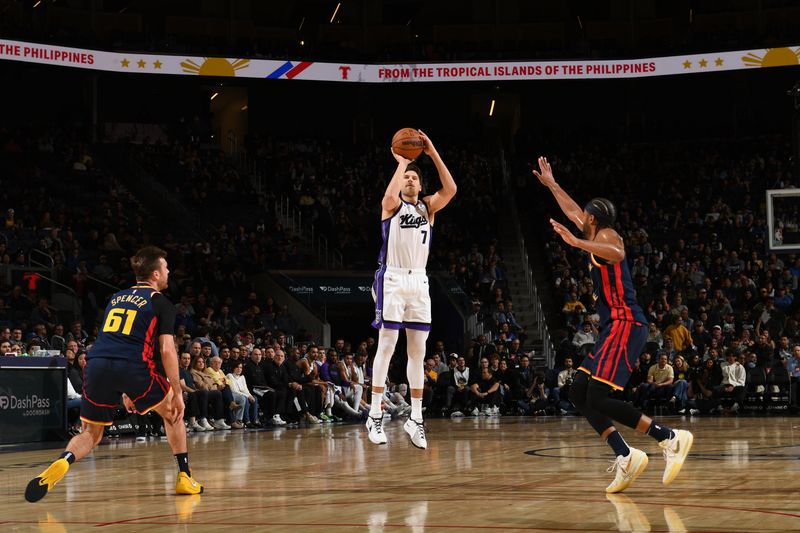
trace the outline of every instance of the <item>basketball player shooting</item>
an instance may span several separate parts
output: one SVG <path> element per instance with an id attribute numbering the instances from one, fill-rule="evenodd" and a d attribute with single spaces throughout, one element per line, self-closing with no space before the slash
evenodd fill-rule
<path id="1" fill-rule="evenodd" d="M 404 427 L 414 446 L 423 449 L 427 447 L 422 415 L 422 401 L 424 382 L 424 358 L 427 338 L 431 328 L 431 304 L 426 267 L 431 241 L 435 214 L 446 206 L 456 194 L 457 188 L 452 176 L 430 139 L 420 130 L 419 135 L 423 142 L 423 151 L 434 161 L 442 186 L 440 190 L 421 199 L 422 179 L 420 168 L 409 160 L 391 151 L 398 164 L 382 200 L 381 230 L 383 242 L 378 259 L 379 268 L 376 272 L 373 285 L 373 296 L 376 302 L 374 327 L 379 330 L 378 346 L 373 368 L 371 407 L 366 424 L 370 441 L 376 444 L 387 444 L 387 438 L 383 428 L 382 398 L 390 360 L 394 352 L 400 329 L 405 329 L 407 341 L 407 376 L 410 388 L 412 412 Z"/>
<path id="2" fill-rule="evenodd" d="M 163 418 L 166 435 L 177 462 L 179 472 L 175 488 L 176 494 L 201 494 L 204 487 L 192 478 L 188 460 L 186 430 L 183 422 L 184 404 L 179 383 L 178 359 L 173 336 L 176 309 L 160 291 L 167 289 L 169 272 L 165 258 L 166 252 L 153 246 L 141 248 L 130 260 L 137 281 L 136 285 L 113 295 L 106 308 L 102 328 L 94 345 L 87 355 L 80 417 L 83 423 L 83 432 L 72 438 L 61 456 L 44 471 L 29 482 L 24 496 L 29 503 L 39 501 L 64 477 L 72 464 L 89 454 L 102 439 L 105 426 L 111 426 L 120 397 L 128 411 L 143 414 L 153 410 Z"/>
<path id="3" fill-rule="evenodd" d="M 656 439 L 663 451 L 666 465 L 662 480 L 664 485 L 670 484 L 678 474 L 693 443 L 693 434 L 684 430 L 674 430 L 656 423 L 628 403 L 608 397 L 613 390 L 623 390 L 629 379 L 631 370 L 645 346 L 648 333 L 648 323 L 643 311 L 637 302 L 630 273 L 625 257 L 624 241 L 613 228 L 616 216 L 616 208 L 608 199 L 594 198 L 582 209 L 555 181 L 551 167 L 546 158 L 540 157 L 538 161 L 539 169 L 532 173 L 551 191 L 563 212 L 583 233 L 583 239 L 576 237 L 565 226 L 550 218 L 553 229 L 568 245 L 588 252 L 588 260 L 601 327 L 597 340 L 591 352 L 581 364 L 569 392 L 570 400 L 614 451 L 617 458 L 609 471 L 616 471 L 615 478 L 605 491 L 609 493 L 621 492 L 633 483 L 649 463 L 645 452 L 629 446 L 613 424 L 614 420 Z"/>

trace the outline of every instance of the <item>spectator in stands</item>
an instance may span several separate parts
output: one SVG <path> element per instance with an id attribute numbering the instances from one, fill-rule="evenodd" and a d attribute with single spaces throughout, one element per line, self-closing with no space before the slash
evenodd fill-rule
<path id="1" fill-rule="evenodd" d="M 649 368 L 647 376 L 647 382 L 640 387 L 638 401 L 643 410 L 647 409 L 651 400 L 658 398 L 669 398 L 672 394 L 672 389 L 674 377 L 674 373 L 673 369 L 669 364 L 669 360 L 666 353 L 662 353 L 659 357 L 658 362 Z"/>
<path id="2" fill-rule="evenodd" d="M 530 360 L 527 355 L 523 355 L 520 359 L 520 367 L 516 372 L 516 382 L 513 391 L 513 398 L 517 401 L 524 399 L 526 395 L 526 391 L 530 389 L 533 383 L 534 375 L 534 370 L 530 365 Z"/>
<path id="3" fill-rule="evenodd" d="M 83 371 L 86 364 L 86 352 L 82 352 L 79 354 L 74 356 L 73 360 L 69 361 L 68 368 L 68 377 L 76 391 L 83 391 Z"/>
<path id="4" fill-rule="evenodd" d="M 470 366 L 477 369 L 479 361 L 483 358 L 487 358 L 496 351 L 495 346 L 487 341 L 486 335 L 481 334 L 477 337 L 477 341 L 473 345 L 470 350 L 469 356 L 470 362 Z"/>
<path id="5" fill-rule="evenodd" d="M 443 373 L 448 371 L 449 369 L 448 365 L 444 362 L 443 357 L 438 353 L 434 353 L 432 357 L 433 357 L 433 368 L 437 373 L 437 375 L 441 375 Z"/>
<path id="6" fill-rule="evenodd" d="M 434 368 L 435 364 L 433 356 L 425 359 L 424 366 L 423 400 L 423 405 L 428 412 L 432 412 L 434 404 L 435 393 L 437 389 L 438 372 Z"/>
<path id="7" fill-rule="evenodd" d="M 339 374 L 342 379 L 342 384 L 345 395 L 353 408 L 357 411 L 364 409 L 367 404 L 363 399 L 364 392 L 363 387 L 356 379 L 356 373 L 353 354 L 347 351 L 338 363 L 339 369 Z"/>
<path id="8" fill-rule="evenodd" d="M 588 345 L 593 346 L 597 339 L 598 332 L 590 320 L 585 320 L 582 325 L 582 328 L 576 332 L 572 339 L 572 343 L 579 352 L 583 351 L 582 349 L 586 350 L 586 354 L 588 351 L 584 347 Z"/>
<path id="9" fill-rule="evenodd" d="M 187 352 L 182 352 L 180 358 L 180 367 L 179 371 L 180 379 L 180 384 L 185 404 L 185 415 L 188 419 L 188 425 L 187 429 L 198 432 L 211 431 L 214 429 L 208 422 L 208 395 L 206 391 L 198 388 L 194 382 L 191 372 L 191 355 Z"/>
<path id="10" fill-rule="evenodd" d="M 721 384 L 714 389 L 714 394 L 716 398 L 733 398 L 734 402 L 730 408 L 730 412 L 735 413 L 744 404 L 745 386 L 745 369 L 738 361 L 732 350 L 727 350 L 725 356 L 727 362 L 721 365 L 722 379 Z M 722 406 L 720 405 L 717 409 L 721 412 Z"/>
<path id="11" fill-rule="evenodd" d="M 792 354 L 792 348 L 790 344 L 789 337 L 786 335 L 781 335 L 778 345 L 775 349 L 774 354 L 774 360 L 777 361 L 784 360 L 782 361 L 787 361 L 791 358 Z"/>
<path id="12" fill-rule="evenodd" d="M 89 335 L 83 329 L 82 322 L 78 321 L 73 321 L 70 326 L 70 330 L 67 334 L 66 339 L 68 341 L 73 340 L 77 342 L 79 346 L 84 346 Z"/>
<path id="13" fill-rule="evenodd" d="M 39 298 L 36 308 L 32 312 L 30 318 L 31 322 L 43 324 L 48 330 L 52 330 L 55 328 L 58 318 L 50 307 L 47 298 Z"/>
<path id="14" fill-rule="evenodd" d="M 6 356 L 10 356 L 14 355 L 12 348 L 11 342 L 8 340 L 4 340 L 0 342 L 0 357 Z"/>
<path id="15" fill-rule="evenodd" d="M 677 355 L 673 362 L 673 369 L 674 377 L 672 395 L 670 399 L 670 403 L 674 410 L 679 412 L 685 408 L 688 400 L 688 390 L 689 368 L 683 356 Z"/>
<path id="16" fill-rule="evenodd" d="M 500 385 L 501 401 L 499 414 L 505 414 L 512 413 L 516 405 L 513 392 L 516 385 L 516 372 L 509 369 L 508 361 L 504 359 L 498 361 L 498 367 L 496 371 L 492 371 L 494 377 L 499 381 Z"/>
<path id="17" fill-rule="evenodd" d="M 553 400 L 563 414 L 570 412 L 575 412 L 574 406 L 568 401 L 569 395 L 569 389 L 577 371 L 573 367 L 573 361 L 571 357 L 564 358 L 565 369 L 559 372 L 557 379 L 557 385 L 551 392 Z"/>
<path id="18" fill-rule="evenodd" d="M 225 373 L 221 370 L 222 360 L 219 356 L 211 357 L 209 366 L 206 366 L 205 373 L 211 377 L 217 390 L 219 390 L 222 395 L 224 409 L 229 412 L 226 423 L 231 425 L 231 429 L 241 429 L 244 427 L 241 421 L 243 417 L 243 410 L 247 404 L 236 402 L 231 389 L 227 382 Z"/>
<path id="19" fill-rule="evenodd" d="M 206 366 L 204 357 L 197 357 L 192 361 L 191 368 L 191 376 L 194 382 L 196 389 L 207 391 L 207 402 L 212 419 L 210 424 L 215 430 L 232 429 L 229 425 L 225 423 L 222 393 L 218 388 L 213 378 L 205 373 Z"/>
<path id="20" fill-rule="evenodd" d="M 759 334 L 757 342 L 752 346 L 752 350 L 757 356 L 759 366 L 770 367 L 773 361 L 773 356 L 775 349 L 774 341 L 773 343 L 769 337 L 769 332 L 765 330 Z"/>
<path id="21" fill-rule="evenodd" d="M 292 380 L 289 373 L 288 366 L 285 359 L 285 352 L 281 349 L 277 349 L 274 353 L 272 361 L 274 369 L 268 376 L 271 380 L 276 391 L 285 389 L 286 393 L 286 403 L 285 411 L 290 420 L 294 421 L 300 418 L 311 424 L 317 424 L 322 422 L 309 412 L 308 406 L 303 389 L 302 384 Z"/>
<path id="22" fill-rule="evenodd" d="M 573 290 L 569 294 L 568 298 L 565 303 L 562 309 L 567 323 L 574 326 L 581 322 L 586 311 L 586 307 L 578 299 L 577 291 Z"/>
<path id="23" fill-rule="evenodd" d="M 288 382 L 288 374 L 285 368 L 282 369 L 283 357 L 276 361 L 276 350 L 271 347 L 264 348 L 264 358 L 262 362 L 263 371 L 269 386 L 274 392 L 275 400 L 274 407 L 274 411 L 272 415 L 272 423 L 276 425 L 283 425 L 287 423 L 287 397 L 289 393 Z"/>
<path id="24" fill-rule="evenodd" d="M 289 383 L 290 389 L 294 390 L 298 396 L 302 394 L 306 408 L 306 414 L 303 415 L 306 422 L 319 425 L 322 421 L 317 415 L 321 414 L 323 406 L 322 399 L 322 395 L 320 389 L 311 382 L 311 376 L 306 374 L 305 369 L 300 367 L 299 363 L 300 359 L 299 350 L 295 347 L 288 347 L 288 357 L 284 363 L 289 379 Z M 355 381 L 363 387 L 363 376 L 361 376 L 361 381 Z M 358 375 L 358 370 L 354 368 L 354 372 Z"/>
<path id="25" fill-rule="evenodd" d="M 709 344 L 710 344 L 711 336 L 705 328 L 705 323 L 701 320 L 696 320 L 693 325 L 692 335 L 692 339 L 695 347 L 695 351 L 700 354 L 704 354 Z"/>
<path id="26" fill-rule="evenodd" d="M 544 372 L 538 371 L 534 373 L 532 385 L 524 391 L 522 399 L 517 402 L 519 408 L 522 414 L 529 415 L 541 415 L 546 414 L 546 409 L 548 405 L 549 390 L 547 388 L 545 382 L 545 376 Z"/>
<path id="27" fill-rule="evenodd" d="M 684 324 L 679 314 L 673 314 L 671 317 L 671 323 L 664 331 L 663 336 L 672 340 L 672 344 L 677 353 L 682 353 L 689 349 L 693 346 L 693 341 L 690 333 Z"/>
<path id="28" fill-rule="evenodd" d="M 68 425 L 70 434 L 74 435 L 80 433 L 79 413 L 82 400 L 82 394 L 76 391 L 81 389 L 75 389 L 71 382 L 68 378 L 67 383 L 67 393 L 66 395 L 67 403 Z"/>
<path id="29" fill-rule="evenodd" d="M 21 328 L 17 327 L 12 329 L 10 341 L 12 345 L 12 349 L 18 353 L 23 353 L 25 349 L 26 345 L 25 341 L 23 339 L 23 332 Z"/>
<path id="30" fill-rule="evenodd" d="M 488 361 L 485 358 L 481 360 L 480 369 L 470 385 L 470 390 L 474 400 L 477 405 L 472 412 L 473 417 L 482 414 L 489 416 L 495 416 L 499 414 L 499 406 L 501 402 L 500 391 L 500 383 L 492 374 L 488 366 Z"/>
<path id="31" fill-rule="evenodd" d="M 646 343 L 650 350 L 654 351 L 654 352 L 662 349 L 664 340 L 661 332 L 659 329 L 658 325 L 655 321 L 651 321 L 648 326 L 649 328 L 648 335 Z"/>
<path id="32" fill-rule="evenodd" d="M 37 323 L 34 327 L 34 334 L 30 337 L 29 342 L 35 341 L 39 348 L 39 349 L 46 350 L 52 349 L 51 348 L 47 335 L 47 329 L 44 323 Z M 29 355 L 33 353 L 32 351 L 28 351 Z"/>
<path id="33" fill-rule="evenodd" d="M 470 376 L 471 370 L 466 364 L 466 359 L 463 357 L 458 357 L 456 366 L 452 371 L 452 381 L 447 385 L 446 408 L 451 409 L 451 416 L 459 414 L 466 410 L 469 405 L 470 401 L 469 393 L 470 389 Z"/>
<path id="34" fill-rule="evenodd" d="M 238 360 L 231 364 L 231 372 L 226 375 L 226 379 L 236 403 L 242 405 L 242 409 L 236 411 L 236 421 L 248 428 L 260 427 L 258 412 L 258 403 L 253 395 L 248 388 L 243 372 L 244 364 Z"/>

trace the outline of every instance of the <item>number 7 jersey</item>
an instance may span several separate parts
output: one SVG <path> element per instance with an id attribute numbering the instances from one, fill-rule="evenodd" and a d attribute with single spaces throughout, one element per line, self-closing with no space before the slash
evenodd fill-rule
<path id="1" fill-rule="evenodd" d="M 96 341 L 87 354 L 87 359 L 96 358 L 123 359 L 153 364 L 160 359 L 158 336 L 164 334 L 173 334 L 176 310 L 169 300 L 159 292 L 147 285 L 138 285 L 114 294 L 107 305 L 99 334 Z"/>
<path id="2" fill-rule="evenodd" d="M 390 218 L 382 221 L 382 236 L 383 242 L 378 261 L 381 266 L 394 267 L 408 269 L 426 269 L 432 235 L 432 229 L 427 206 L 421 199 L 415 204 L 405 202 L 401 197 L 401 204 L 396 213 Z"/>

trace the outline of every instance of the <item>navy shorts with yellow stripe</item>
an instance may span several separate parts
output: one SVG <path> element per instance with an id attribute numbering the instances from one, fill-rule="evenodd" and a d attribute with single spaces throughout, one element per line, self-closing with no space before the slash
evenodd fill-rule
<path id="1" fill-rule="evenodd" d="M 121 400 L 122 393 L 126 394 L 133 402 L 138 412 L 144 414 L 156 407 L 164 401 L 170 389 L 170 385 L 166 378 L 144 362 L 107 358 L 92 358 L 87 361 L 84 371 L 83 394 L 80 417 L 84 422 L 101 425 L 110 425 L 113 421 L 115 412 Z"/>
<path id="2" fill-rule="evenodd" d="M 615 320 L 611 322 L 600 331 L 598 338 L 591 353 L 584 359 L 579 369 L 589 374 L 592 378 L 607 384 L 618 390 L 624 389 L 631 375 L 639 356 L 643 352 L 648 334 L 648 326 L 639 322 Z"/>

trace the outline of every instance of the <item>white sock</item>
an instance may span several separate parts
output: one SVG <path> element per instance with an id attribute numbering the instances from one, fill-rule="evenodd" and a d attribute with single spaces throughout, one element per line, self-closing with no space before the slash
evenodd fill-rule
<path id="1" fill-rule="evenodd" d="M 377 393 L 373 392 L 371 395 L 371 401 L 369 415 L 374 418 L 382 417 L 382 399 L 383 393 Z"/>
<path id="2" fill-rule="evenodd" d="M 410 418 L 418 422 L 421 422 L 423 418 L 422 415 L 422 398 L 413 398 L 412 396 L 411 401 L 412 410 L 411 413 Z"/>

